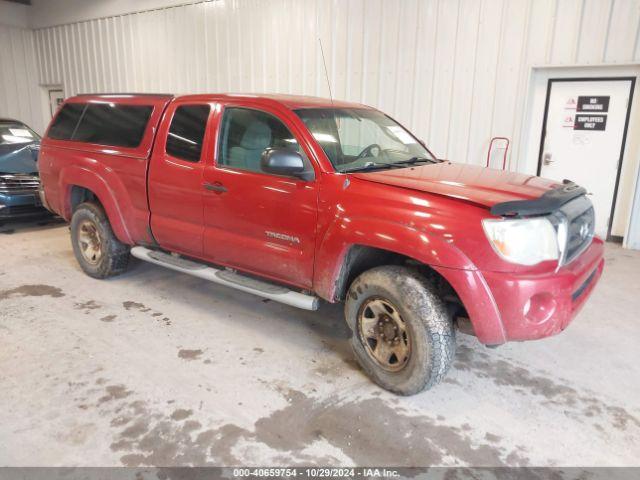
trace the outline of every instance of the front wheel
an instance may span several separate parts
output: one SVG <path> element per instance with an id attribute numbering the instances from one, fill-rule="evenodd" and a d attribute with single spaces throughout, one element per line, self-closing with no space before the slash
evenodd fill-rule
<path id="1" fill-rule="evenodd" d="M 350 286 L 345 305 L 345 318 L 352 332 L 351 344 L 358 362 L 372 380 L 384 388 L 400 395 L 411 395 L 431 387 L 441 381 L 451 364 L 455 353 L 455 329 L 445 306 L 434 288 L 423 276 L 411 269 L 400 266 L 386 266 L 375 268 L 361 274 Z"/>
<path id="2" fill-rule="evenodd" d="M 91 277 L 101 279 L 120 274 L 126 270 L 129 260 L 129 247 L 119 241 L 113 232 L 106 215 L 101 206 L 92 202 L 86 202 L 79 205 L 74 211 L 71 222 L 71 238 L 74 254 L 83 271 Z"/>

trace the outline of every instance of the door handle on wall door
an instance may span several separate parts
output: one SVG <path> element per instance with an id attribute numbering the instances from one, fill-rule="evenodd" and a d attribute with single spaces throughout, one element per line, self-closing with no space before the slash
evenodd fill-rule
<path id="1" fill-rule="evenodd" d="M 552 154 L 549 152 L 545 152 L 543 156 L 543 164 L 548 166 L 554 162 L 554 160 L 552 160 Z"/>
<path id="2" fill-rule="evenodd" d="M 227 189 L 224 185 L 219 182 L 216 182 L 212 184 L 210 183 L 205 183 L 204 182 L 203 187 L 207 190 L 213 191 L 217 193 L 222 193 L 227 191 Z"/>

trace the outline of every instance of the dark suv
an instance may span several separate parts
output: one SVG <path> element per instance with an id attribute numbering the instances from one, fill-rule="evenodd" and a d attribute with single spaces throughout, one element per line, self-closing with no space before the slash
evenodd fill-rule
<path id="1" fill-rule="evenodd" d="M 39 183 L 37 160 L 40 144 L 40 136 L 22 122 L 10 119 L 0 119 L 0 221 L 12 218 L 47 214 L 40 201 L 38 193 Z"/>

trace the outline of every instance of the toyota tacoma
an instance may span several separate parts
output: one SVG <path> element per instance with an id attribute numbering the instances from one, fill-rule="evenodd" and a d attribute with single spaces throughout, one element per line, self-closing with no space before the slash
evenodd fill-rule
<path id="1" fill-rule="evenodd" d="M 358 363 L 377 384 L 398 394 L 411 395 L 440 382 L 454 359 L 456 329 L 467 329 L 487 346 L 546 337 L 563 331 L 588 299 L 603 270 L 603 241 L 594 234 L 594 210 L 583 188 L 569 181 L 556 182 L 529 175 L 440 160 L 416 136 L 386 114 L 364 105 L 306 97 L 278 95 L 186 95 L 121 94 L 117 95 L 82 95 L 67 99 L 50 124 L 42 143 L 39 164 L 44 205 L 70 222 L 72 248 L 83 271 L 97 279 L 124 273 L 131 255 L 148 262 L 300 308 L 316 310 L 320 301 L 344 302 L 345 319 L 352 333 L 351 342 Z"/>

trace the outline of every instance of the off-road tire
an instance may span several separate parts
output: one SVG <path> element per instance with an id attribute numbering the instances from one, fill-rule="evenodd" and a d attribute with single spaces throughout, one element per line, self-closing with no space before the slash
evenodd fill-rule
<path id="1" fill-rule="evenodd" d="M 374 382 L 386 389 L 399 395 L 412 395 L 436 385 L 443 379 L 453 360 L 455 352 L 455 328 L 444 304 L 433 285 L 415 270 L 401 266 L 384 266 L 374 268 L 363 273 L 353 281 L 348 292 L 345 304 L 345 318 L 352 332 L 351 344 L 357 361 Z M 391 372 L 381 367 L 368 352 L 359 332 L 358 321 L 361 309 L 371 298 L 381 298 L 387 300 L 396 307 L 409 333 L 410 353 L 403 368 L 398 371 Z"/>
<path id="2" fill-rule="evenodd" d="M 98 204 L 91 202 L 86 202 L 79 205 L 73 212 L 70 228 L 71 232 L 71 241 L 75 257 L 85 273 L 93 278 L 102 279 L 123 273 L 127 268 L 130 259 L 129 246 L 120 242 L 114 234 L 103 208 Z M 82 254 L 79 238 L 79 228 L 84 222 L 89 222 L 94 225 L 101 244 L 101 257 L 97 263 L 93 264 L 87 261 Z"/>

